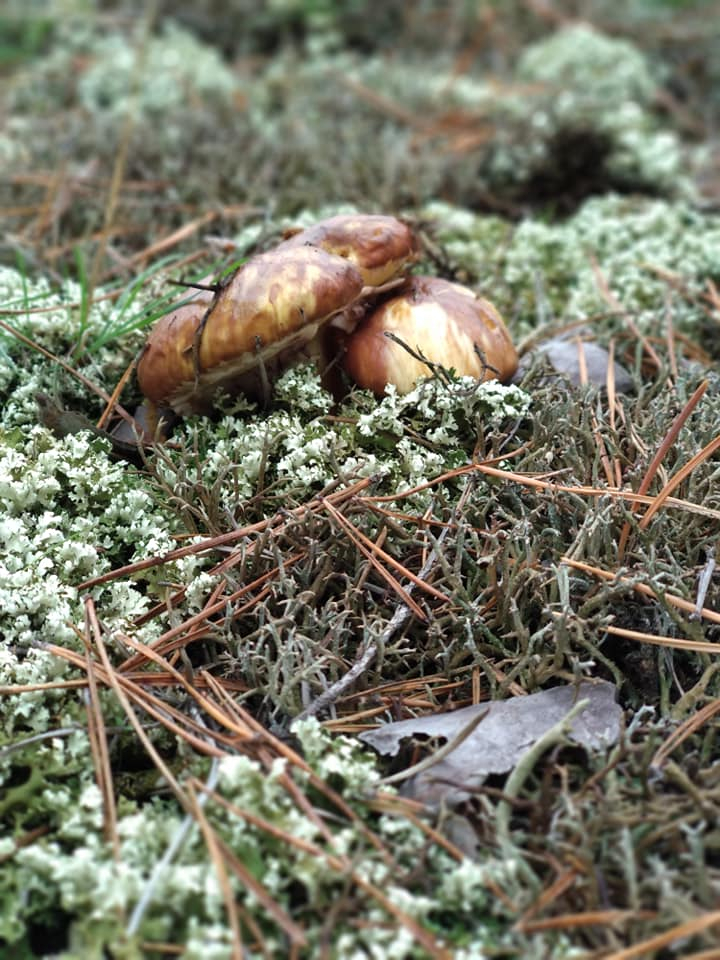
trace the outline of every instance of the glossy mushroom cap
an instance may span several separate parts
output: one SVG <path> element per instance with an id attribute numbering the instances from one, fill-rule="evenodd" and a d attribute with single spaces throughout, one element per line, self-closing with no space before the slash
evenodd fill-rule
<path id="1" fill-rule="evenodd" d="M 234 393 L 241 389 L 254 394 L 261 390 L 266 367 L 272 371 L 316 336 L 322 325 L 357 299 L 365 283 L 361 274 L 350 261 L 311 245 L 274 250 L 254 257 L 236 271 L 210 302 L 199 296 L 195 301 L 160 319 L 152 331 L 136 371 L 141 391 L 153 402 L 169 406 L 178 413 L 207 412 L 219 390 Z"/>
<path id="2" fill-rule="evenodd" d="M 518 357 L 502 318 L 494 306 L 468 288 L 439 278 L 415 276 L 409 279 L 396 295 L 385 301 L 362 320 L 346 342 L 345 369 L 358 385 L 382 396 L 387 384 L 393 384 L 401 394 L 410 392 L 418 380 L 431 374 L 428 366 L 384 334 L 390 331 L 415 353 L 459 375 L 471 376 L 481 380 L 510 378 L 517 367 Z"/>
<path id="3" fill-rule="evenodd" d="M 219 391 L 265 396 L 269 380 L 304 353 L 324 362 L 328 359 L 320 332 L 334 319 L 345 329 L 351 329 L 366 309 L 366 297 L 397 274 L 415 255 L 416 243 L 410 228 L 396 218 L 378 215 L 355 215 L 330 218 L 285 240 L 273 250 L 253 257 L 235 272 L 215 296 L 201 292 L 192 301 L 160 319 L 152 331 L 138 365 L 139 386 L 148 399 L 182 414 L 208 411 Z"/>
<path id="4" fill-rule="evenodd" d="M 417 244 L 413 233 L 408 225 L 391 216 L 358 214 L 332 217 L 299 232 L 280 244 L 278 250 L 306 246 L 315 246 L 346 259 L 355 265 L 362 275 L 366 286 L 380 286 L 394 277 L 415 257 Z"/>

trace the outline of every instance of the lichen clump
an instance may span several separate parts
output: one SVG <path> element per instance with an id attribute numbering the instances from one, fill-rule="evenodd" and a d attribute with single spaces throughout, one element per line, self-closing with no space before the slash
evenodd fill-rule
<path id="1" fill-rule="evenodd" d="M 342 212 L 384 212 L 410 218 L 427 240 L 419 270 L 469 285 L 498 304 L 516 340 L 574 323 L 617 351 L 633 389 L 614 397 L 553 378 L 541 357 L 529 362 L 521 387 L 471 381 L 441 368 L 408 395 L 329 394 L 310 366 L 287 370 L 264 409 L 243 396 L 227 397 L 209 418 L 189 417 L 140 469 L 111 459 L 108 442 L 87 432 L 59 439 L 36 420 L 39 390 L 96 420 L 101 401 L 60 367 L 0 334 L 0 819 L 0 953 L 79 960 L 112 951 L 130 960 L 173 949 L 191 960 L 230 960 L 232 909 L 238 909 L 247 958 L 290 955 L 290 937 L 251 886 L 256 880 L 307 940 L 297 957 L 425 958 L 418 930 L 460 960 L 502 956 L 574 958 L 643 942 L 718 908 L 716 727 L 697 712 L 719 696 L 717 664 L 686 644 L 717 641 L 717 625 L 678 612 L 671 597 L 695 603 L 699 573 L 711 569 L 719 505 L 713 457 L 697 465 L 646 526 L 623 492 L 636 489 L 702 377 L 707 391 L 665 457 L 651 494 L 718 436 L 720 382 L 706 355 L 716 357 L 719 218 L 697 203 L 691 176 L 697 145 L 687 134 L 718 108 L 714 92 L 693 105 L 681 78 L 714 76 L 719 66 L 701 59 L 713 25 L 687 10 L 653 38 L 664 62 L 622 39 L 622 19 L 603 30 L 579 23 L 553 31 L 518 4 L 477 24 L 477 5 L 388 2 L 368 20 L 357 5 L 243 2 L 229 13 L 211 0 L 181 13 L 182 28 L 158 18 L 144 45 L 140 20 L 87 10 L 50 25 L 1 95 L 7 121 L 0 143 L 11 222 L 0 281 L 4 319 L 110 393 L 143 342 L 165 280 L 199 280 L 199 262 L 149 278 L 142 268 L 163 241 L 179 259 L 205 251 L 204 272 L 224 269 L 215 254 L 242 259 L 278 243 L 283 230 Z M 538 760 L 512 805 L 500 782 L 428 823 L 381 781 L 390 771 L 353 738 L 361 726 L 595 677 L 613 679 L 628 720 L 625 739 L 611 756 L 552 751 Z M 246 874 L 229 872 L 229 903 L 206 837 L 187 812 L 191 795 Z M 116 815 L 110 813 L 92 719 L 104 719 Z M 665 944 L 668 957 L 713 947 L 711 928 Z M 130 716 L 102 672 L 100 642 L 132 702 Z M 107 243 L 91 305 L 87 278 L 100 236 Z M 80 584 L 139 560 L 153 564 L 82 589 Z M 720 609 L 719 578 L 708 577 L 705 605 Z M 330 695 L 322 720 L 297 719 Z M 520 24 L 542 36 L 521 52 Z M 86 685 L 90 660 L 99 679 L 97 702 Z M 121 157 L 127 158 L 117 194 L 110 188 Z M 612 925 L 587 922 L 608 909 Z M 618 542 L 630 530 L 619 571 Z M 139 719 L 153 755 L 129 719 Z M 158 657 L 135 655 L 136 640 Z"/>
<path id="2" fill-rule="evenodd" d="M 390 386 L 385 397 L 379 401 L 367 394 L 358 395 L 331 417 L 324 418 L 334 402 L 311 365 L 290 368 L 276 384 L 276 407 L 263 415 L 224 415 L 210 436 L 206 426 L 190 420 L 175 437 L 189 449 L 199 447 L 203 457 L 203 484 L 209 488 L 216 484 L 220 505 L 227 511 L 236 510 L 239 498 L 250 498 L 257 490 L 259 474 L 263 468 L 263 484 L 271 488 L 275 497 L 301 498 L 308 490 L 320 489 L 337 478 L 373 477 L 377 492 L 403 492 L 427 482 L 444 469 L 464 463 L 479 425 L 490 431 L 505 422 L 522 419 L 530 408 L 530 397 L 517 387 L 492 381 L 481 383 L 465 376 L 447 384 L 431 379 L 402 397 Z M 184 460 L 169 459 L 160 467 L 167 482 L 176 486 Z M 411 501 L 417 506 L 429 503 L 429 494 L 424 492 Z"/>
<path id="3" fill-rule="evenodd" d="M 182 815 L 161 798 L 140 807 L 124 803 L 117 818 L 120 858 L 115 862 L 102 836 L 102 798 L 97 786 L 77 773 L 82 754 L 76 745 L 67 787 L 44 787 L 54 797 L 53 840 L 15 851 L 13 872 L 0 881 L 0 899 L 3 903 L 0 937 L 10 944 L 20 943 L 27 924 L 60 909 L 75 918 L 69 934 L 70 948 L 56 954 L 66 959 L 92 955 L 107 943 L 124 944 L 129 956 L 139 956 L 140 943 L 173 941 L 186 944 L 183 956 L 229 958 L 231 941 L 218 879 L 198 830 L 191 830 L 177 855 L 149 887 L 155 866 L 182 827 Z M 487 865 L 459 863 L 438 847 L 426 849 L 426 834 L 400 816 L 382 815 L 375 824 L 376 835 L 394 851 L 391 865 L 349 825 L 334 830 L 327 856 L 347 856 L 364 878 L 396 901 L 409 916 L 457 932 L 481 914 L 489 918 L 502 916 L 507 909 L 488 894 L 487 881 L 512 877 L 512 867 L 497 861 Z M 385 912 L 369 897 L 364 906 L 373 923 L 323 933 L 322 917 L 334 902 L 338 881 L 321 855 L 296 849 L 219 808 L 212 816 L 219 834 L 284 910 L 300 897 L 304 903 L 309 957 L 327 936 L 338 956 L 371 954 L 400 958 L 417 955 L 410 932 L 384 924 Z M 277 830 L 325 850 L 321 834 L 278 781 L 285 766 L 280 762 L 269 773 L 247 757 L 235 756 L 218 761 L 216 775 L 218 792 L 249 815 L 263 818 Z M 295 726 L 295 733 L 314 772 L 355 796 L 361 810 L 363 791 L 371 789 L 378 777 L 374 761 L 347 737 L 332 738 L 313 720 Z M 455 956 L 473 960 L 481 949 L 502 943 L 491 922 L 484 932 L 477 926 L 471 942 L 460 937 Z M 284 939 L 261 918 L 265 944 L 278 954 L 284 950 Z M 414 868 L 424 858 L 428 869 L 443 880 L 431 888 Z M 149 888 L 153 890 L 142 915 L 133 915 L 133 908 Z M 239 890 L 235 893 L 251 907 L 251 898 Z M 299 786 L 314 792 L 298 775 Z"/>
<path id="4" fill-rule="evenodd" d="M 435 202 L 424 209 L 454 265 L 487 290 L 492 279 L 493 297 L 504 314 L 517 316 L 516 332 L 529 333 L 541 322 L 570 321 L 616 312 L 619 317 L 626 310 L 643 331 L 653 335 L 658 329 L 659 317 L 671 302 L 673 323 L 678 330 L 697 336 L 710 351 L 713 344 L 701 333 L 707 314 L 697 299 L 718 274 L 717 251 L 720 240 L 720 223 L 715 215 L 703 213 L 687 202 L 612 195 L 588 199 L 573 216 L 561 222 L 545 222 L 529 217 L 514 227 L 494 217 L 487 217 Z M 603 278 L 615 300 L 609 301 L 603 286 Z M 598 330 L 608 325 L 600 320 Z"/>

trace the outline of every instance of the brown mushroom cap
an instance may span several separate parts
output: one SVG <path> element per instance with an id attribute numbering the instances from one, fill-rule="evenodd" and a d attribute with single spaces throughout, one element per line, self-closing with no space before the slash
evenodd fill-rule
<path id="1" fill-rule="evenodd" d="M 297 233 L 279 245 L 278 250 L 307 246 L 315 246 L 342 257 L 354 264 L 363 276 L 365 284 L 369 286 L 378 286 L 393 278 L 416 255 L 416 241 L 412 231 L 408 225 L 390 215 L 339 215 L 327 219 Z"/>
<path id="2" fill-rule="evenodd" d="M 396 295 L 385 301 L 373 312 L 364 318 L 347 341 L 344 363 L 346 371 L 358 385 L 382 395 L 387 384 L 394 384 L 401 394 L 411 391 L 418 380 L 429 375 L 429 367 L 383 334 L 387 331 L 393 333 L 411 349 L 434 363 L 453 370 L 459 375 L 468 375 L 483 380 L 496 378 L 506 381 L 517 368 L 518 357 L 502 318 L 494 306 L 468 288 L 439 278 L 415 276 L 409 279 Z"/>
<path id="3" fill-rule="evenodd" d="M 357 299 L 364 285 L 363 277 L 351 261 L 314 246 L 282 244 L 279 248 L 254 257 L 236 271 L 210 303 L 200 295 L 193 302 L 160 319 L 152 331 L 137 369 L 140 388 L 151 401 L 172 407 L 177 413 L 204 412 L 211 407 L 213 398 L 220 390 L 258 392 L 261 364 L 272 370 L 314 338 L 322 325 Z"/>

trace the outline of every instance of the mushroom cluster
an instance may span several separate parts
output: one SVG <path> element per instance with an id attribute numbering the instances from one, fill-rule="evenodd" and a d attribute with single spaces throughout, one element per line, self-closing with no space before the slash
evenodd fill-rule
<path id="1" fill-rule="evenodd" d="M 148 400 L 182 414 L 209 411 L 218 392 L 264 397 L 277 373 L 303 358 L 313 358 L 324 372 L 338 358 L 351 379 L 381 396 L 389 383 L 405 394 L 429 371 L 427 361 L 479 379 L 508 379 L 515 371 L 518 357 L 502 319 L 493 305 L 463 286 L 433 277 L 403 277 L 403 272 L 417 257 L 417 242 L 409 226 L 394 217 L 378 215 L 336 216 L 289 236 L 272 250 L 253 256 L 217 287 L 199 290 L 194 298 L 160 319 L 152 330 L 138 365 L 138 382 Z"/>

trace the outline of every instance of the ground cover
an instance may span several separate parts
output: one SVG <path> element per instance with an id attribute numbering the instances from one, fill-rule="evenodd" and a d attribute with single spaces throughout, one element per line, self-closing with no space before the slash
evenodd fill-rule
<path id="1" fill-rule="evenodd" d="M 713 564 L 718 520 L 720 245 L 716 24 L 703 4 L 630 4 L 620 21 L 610 5 L 590 4 L 581 23 L 570 5 L 389 4 L 369 30 L 366 5 L 288 3 L 218 14 L 210 1 L 173 20 L 161 5 L 140 17 L 120 6 L 4 20 L 0 322 L 0 732 L 0 955 L 19 957 L 710 957 L 718 935 L 718 586 Z M 409 396 L 329 395 L 309 364 L 288 370 L 265 408 L 240 396 L 176 426 L 170 443 L 132 464 L 116 458 L 108 439 L 38 408 L 38 393 L 97 423 L 114 398 L 130 409 L 140 398 L 132 377 L 123 382 L 152 322 L 179 294 L 172 281 L 192 281 L 275 244 L 286 230 L 344 211 L 380 211 L 407 217 L 423 239 L 421 270 L 467 283 L 497 303 L 523 353 L 524 371 L 514 385 L 478 384 L 439 369 Z M 536 749 L 449 803 L 434 800 L 406 775 L 444 745 L 421 734 L 391 758 L 375 754 L 358 737 L 374 727 L 492 701 L 521 699 L 587 681 L 613 683 L 624 727 L 603 746 L 578 747 L 564 726 L 538 731 Z M 558 376 L 535 346 L 558 334 L 608 347 L 630 376 L 628 392 Z"/>

